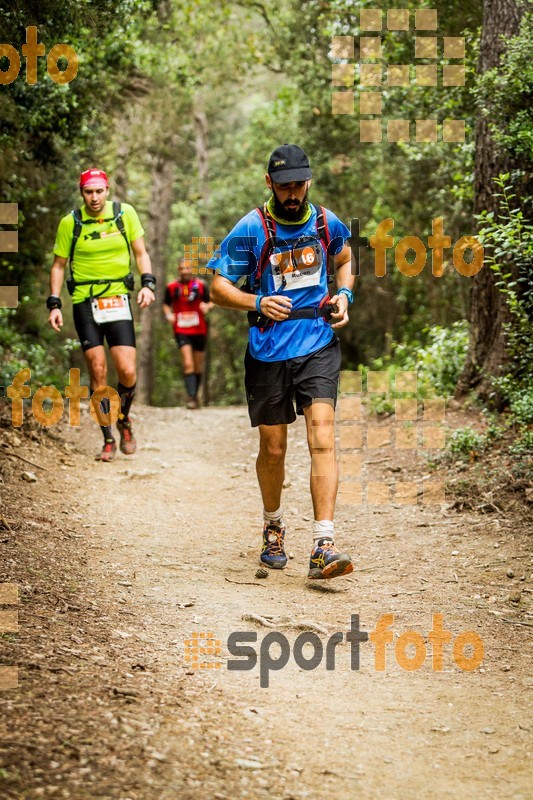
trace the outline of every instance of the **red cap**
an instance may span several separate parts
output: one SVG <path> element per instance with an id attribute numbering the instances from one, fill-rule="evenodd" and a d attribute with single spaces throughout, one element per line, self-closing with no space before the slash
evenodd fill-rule
<path id="1" fill-rule="evenodd" d="M 85 171 L 81 173 L 79 182 L 80 188 L 90 185 L 94 187 L 109 186 L 107 175 L 104 171 L 94 168 Z"/>

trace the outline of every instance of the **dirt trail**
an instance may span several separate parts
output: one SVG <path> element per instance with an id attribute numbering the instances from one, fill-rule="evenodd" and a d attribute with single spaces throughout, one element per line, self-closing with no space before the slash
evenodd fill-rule
<path id="1" fill-rule="evenodd" d="M 152 757 L 144 762 L 135 788 L 65 794 L 76 799 L 108 797 L 118 800 L 200 800 L 248 798 L 351 800 L 355 798 L 490 798 L 522 800 L 533 797 L 531 767 L 530 628 L 501 621 L 531 621 L 531 561 L 525 534 L 503 515 L 456 514 L 439 505 L 338 506 L 336 539 L 356 560 L 353 576 L 334 582 L 335 591 L 311 590 L 305 586 L 312 514 L 308 489 L 308 460 L 302 419 L 291 427 L 284 504 L 287 527 L 287 549 L 293 557 L 285 571 L 257 580 L 261 505 L 255 475 L 256 432 L 250 429 L 246 409 L 148 409 L 137 406 L 135 419 L 140 448 L 133 458 L 120 457 L 111 465 L 93 462 L 99 432 L 85 413 L 81 429 L 65 431 L 75 446 L 69 468 L 56 467 L 59 492 L 47 498 L 73 510 L 68 522 L 84 534 L 92 588 L 112 614 L 121 614 L 120 628 L 108 632 L 116 649 L 127 648 L 129 661 L 139 666 L 122 679 L 141 692 L 147 674 L 155 675 L 160 692 L 117 716 L 132 740 L 148 725 Z M 325 660 L 311 672 L 300 669 L 292 656 L 292 645 L 301 631 L 277 625 L 284 620 L 311 621 L 331 634 L 348 631 L 351 615 L 360 614 L 361 630 L 372 631 L 380 615 L 392 613 L 394 636 L 413 629 L 423 635 L 427 651 L 425 663 L 414 672 L 399 668 L 389 643 L 385 671 L 375 671 L 373 643 L 362 643 L 360 670 L 350 669 L 350 644 L 338 644 L 334 671 L 325 669 Z M 242 616 L 270 617 L 291 645 L 291 657 L 281 672 L 270 672 L 268 688 L 261 688 L 259 664 L 251 671 L 228 671 L 226 642 L 231 631 L 256 631 L 256 652 L 270 629 Z M 428 637 L 434 613 L 444 614 L 444 626 L 455 636 L 471 629 L 484 641 L 485 657 L 481 667 L 468 673 L 454 663 L 451 643 L 444 646 L 443 671 L 433 672 Z M 222 666 L 195 670 L 184 659 L 184 640 L 209 630 L 222 642 L 221 655 L 199 659 Z M 369 466 L 368 477 L 395 479 L 395 455 L 390 462 Z M 509 602 L 509 591 L 523 589 L 519 606 Z"/>

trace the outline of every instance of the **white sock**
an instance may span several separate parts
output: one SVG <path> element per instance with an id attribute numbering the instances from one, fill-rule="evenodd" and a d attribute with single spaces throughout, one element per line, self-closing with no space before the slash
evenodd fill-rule
<path id="1" fill-rule="evenodd" d="M 334 540 L 334 522 L 331 520 L 314 520 L 313 527 L 313 537 L 315 545 L 317 544 L 320 539 L 326 538 L 332 541 Z"/>
<path id="2" fill-rule="evenodd" d="M 282 521 L 283 513 L 281 505 L 277 511 L 269 512 L 264 509 L 263 512 L 264 521 L 267 523 L 273 523 L 277 524 Z"/>

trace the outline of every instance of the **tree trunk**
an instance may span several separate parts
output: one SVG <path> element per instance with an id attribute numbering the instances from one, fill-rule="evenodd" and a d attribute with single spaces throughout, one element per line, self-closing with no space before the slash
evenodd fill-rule
<path id="1" fill-rule="evenodd" d="M 456 389 L 456 397 L 465 396 L 472 388 L 485 402 L 496 398 L 491 378 L 500 373 L 507 359 L 503 325 L 509 320 L 509 313 L 505 298 L 495 285 L 495 273 L 485 265 L 473 278 L 470 295 L 470 342 L 465 365 Z M 474 210 L 476 214 L 484 210 L 491 211 L 498 217 L 498 202 L 494 195 L 496 189 L 493 179 L 502 173 L 507 172 L 513 167 L 506 154 L 496 148 L 489 127 L 490 118 L 485 117 L 479 109 L 476 126 L 476 145 Z M 483 19 L 478 70 L 480 74 L 497 66 L 506 47 L 506 40 L 518 33 L 522 11 L 515 0 L 483 0 Z"/>
<path id="2" fill-rule="evenodd" d="M 198 179 L 198 184 L 200 199 L 199 215 L 200 219 L 201 237 L 209 236 L 209 201 L 210 197 L 209 178 L 208 145 L 208 123 L 206 115 L 201 106 L 201 100 L 197 96 L 194 107 L 193 114 L 195 129 L 195 144 L 197 161 Z"/>
<path id="3" fill-rule="evenodd" d="M 114 180 L 116 191 L 116 198 L 126 203 L 127 198 L 126 196 L 128 184 L 128 161 L 130 150 L 130 146 L 129 141 L 123 132 L 117 150 L 117 161 L 114 176 Z M 125 119 L 121 121 L 127 126 L 129 126 L 129 121 Z"/>
<path id="4" fill-rule="evenodd" d="M 198 185 L 200 198 L 199 211 L 201 237 L 209 237 L 209 203 L 210 197 L 209 174 L 208 145 L 208 124 L 207 117 L 201 105 L 201 98 L 196 96 L 193 112 L 195 130 L 195 142 L 198 176 Z M 210 347 L 208 341 L 205 354 L 202 383 L 202 402 L 205 407 L 209 402 L 209 387 Z"/>
<path id="5" fill-rule="evenodd" d="M 161 308 L 166 282 L 166 248 L 168 239 L 174 178 L 174 160 L 171 156 L 171 148 L 166 148 L 164 152 L 155 156 L 151 173 L 152 199 L 149 217 L 149 232 L 148 249 L 151 258 L 152 270 L 157 282 L 155 302 L 141 312 L 141 331 L 138 343 L 138 392 L 140 401 L 149 404 L 153 402 L 155 375 L 156 331 L 160 326 Z"/>

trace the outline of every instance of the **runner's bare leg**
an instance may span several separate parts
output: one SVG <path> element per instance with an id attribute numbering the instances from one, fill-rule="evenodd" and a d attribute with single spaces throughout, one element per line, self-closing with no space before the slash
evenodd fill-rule
<path id="1" fill-rule="evenodd" d="M 307 429 L 308 448 L 313 462 L 313 455 L 319 456 L 315 461 L 315 468 L 311 465 L 310 487 L 312 497 L 315 520 L 329 520 L 333 521 L 338 484 L 338 465 L 336 460 L 334 430 L 334 421 L 335 413 L 332 403 L 326 402 L 314 402 L 304 410 Z"/>
<path id="2" fill-rule="evenodd" d="M 118 379 L 120 383 L 127 387 L 133 386 L 136 382 L 136 348 L 128 345 L 118 345 L 110 348 L 110 353 L 117 371 Z"/>
<path id="3" fill-rule="evenodd" d="M 107 385 L 107 364 L 105 350 L 102 344 L 84 351 L 84 354 L 89 371 L 91 392 L 99 387 L 103 387 Z M 113 438 L 112 426 L 100 425 L 105 442 L 106 441 Z M 102 400 L 98 411 L 109 412 L 109 400 Z"/>
<path id="4" fill-rule="evenodd" d="M 259 425 L 260 441 L 259 452 L 256 463 L 256 470 L 263 501 L 263 506 L 266 511 L 274 511 L 281 507 L 281 497 L 285 472 L 285 457 L 287 446 L 287 425 L 282 423 L 277 425 Z"/>
<path id="5" fill-rule="evenodd" d="M 195 371 L 194 365 L 193 350 L 192 345 L 186 344 L 179 348 L 182 362 L 182 369 L 184 375 L 193 374 Z"/>
<path id="6" fill-rule="evenodd" d="M 101 386 L 107 386 L 107 365 L 104 347 L 100 345 L 84 351 L 84 355 L 88 368 L 90 376 L 90 386 L 93 390 Z"/>

